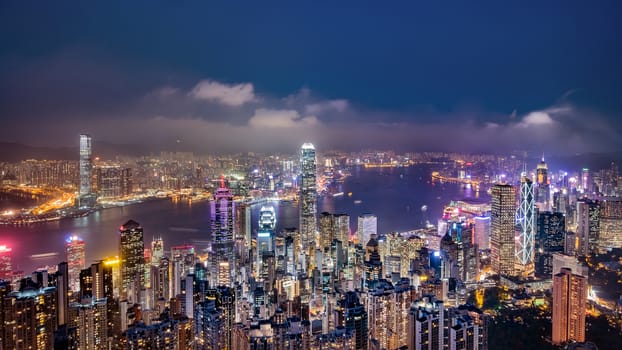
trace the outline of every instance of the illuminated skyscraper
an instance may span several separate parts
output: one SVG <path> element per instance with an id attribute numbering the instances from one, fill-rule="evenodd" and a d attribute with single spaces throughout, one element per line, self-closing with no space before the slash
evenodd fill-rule
<path id="1" fill-rule="evenodd" d="M 377 235 L 377 218 L 375 215 L 367 213 L 368 214 L 363 214 L 358 217 L 357 236 L 359 244 L 365 244 L 368 242 L 372 235 Z"/>
<path id="2" fill-rule="evenodd" d="M 346 328 L 347 330 L 355 332 L 355 345 L 354 349 L 368 349 L 368 340 L 369 336 L 368 327 L 368 315 L 364 305 L 361 304 L 356 292 L 349 291 L 345 294 L 343 299 L 339 299 L 337 308 L 336 308 L 338 316 L 338 325 Z"/>
<path id="3" fill-rule="evenodd" d="M 80 175 L 79 198 L 78 197 L 79 206 L 84 207 L 89 207 L 95 205 L 95 198 L 93 194 L 92 177 L 92 161 L 91 136 L 84 134 L 80 134 L 80 146 L 79 171 Z"/>
<path id="4" fill-rule="evenodd" d="M 491 263 L 493 272 L 502 275 L 514 275 L 515 243 L 515 226 L 516 200 L 514 187 L 508 184 L 495 184 L 492 188 L 491 223 Z"/>
<path id="5" fill-rule="evenodd" d="M 565 216 L 561 213 L 542 212 L 538 214 L 537 234 L 535 244 L 535 271 L 538 276 L 547 278 L 553 274 L 553 253 L 563 253 L 565 246 Z"/>
<path id="6" fill-rule="evenodd" d="M 120 255 L 121 275 L 121 294 L 133 302 L 139 302 L 140 291 L 144 288 L 145 268 L 143 230 L 139 223 L 129 220 L 119 228 L 120 236 L 120 247 L 119 251 Z"/>
<path id="7" fill-rule="evenodd" d="M 214 199 L 211 203 L 212 247 L 212 252 L 210 256 L 211 285 L 223 285 L 230 287 L 235 278 L 234 263 L 234 215 L 235 211 L 232 192 L 227 188 L 223 177 L 220 182 L 220 186 L 214 195 Z M 226 266 L 228 271 L 224 271 Z"/>
<path id="8" fill-rule="evenodd" d="M 535 212 L 534 189 L 533 182 L 527 176 L 526 170 L 524 171 L 521 178 L 520 195 L 520 203 L 516 218 L 516 223 L 520 229 L 520 234 L 517 243 L 517 247 L 516 256 L 518 261 L 520 272 L 525 275 L 530 275 L 534 270 L 534 251 L 535 229 Z"/>
<path id="9" fill-rule="evenodd" d="M 330 246 L 335 239 L 341 241 L 343 245 L 349 241 L 349 216 L 346 214 L 333 214 L 326 212 L 320 213 L 319 228 L 319 244 L 321 249 L 323 249 Z"/>
<path id="10" fill-rule="evenodd" d="M 586 327 L 585 323 L 587 294 L 587 277 L 581 276 L 573 273 L 571 269 L 567 268 L 562 268 L 559 273 L 553 275 L 553 307 L 552 330 L 552 343 L 559 345 L 570 341 L 585 342 L 585 333 Z"/>
<path id="11" fill-rule="evenodd" d="M 549 196 L 550 196 L 549 188 L 548 171 L 548 167 L 543 157 L 540 163 L 538 163 L 536 171 L 537 179 L 537 189 L 536 202 L 538 203 L 541 210 L 550 210 L 549 206 L 550 202 Z"/>
<path id="12" fill-rule="evenodd" d="M 303 250 L 306 254 L 312 255 L 315 248 L 315 244 L 317 225 L 317 184 L 316 153 L 313 144 L 309 143 L 303 143 L 301 150 L 301 154 L 300 161 L 301 165 L 300 188 L 300 202 L 299 223 L 301 239 Z"/>
<path id="13" fill-rule="evenodd" d="M 72 235 L 66 239 L 66 250 L 69 273 L 69 284 L 70 290 L 76 292 L 80 291 L 80 285 L 79 281 L 80 271 L 85 268 L 86 257 L 85 256 L 85 243 L 81 238 L 75 235 Z"/>
<path id="14" fill-rule="evenodd" d="M 613 248 L 622 248 L 622 198 L 616 197 L 607 197 L 600 200 L 599 220 L 600 230 L 597 242 L 597 247 L 600 252 L 604 252 Z"/>
<path id="15" fill-rule="evenodd" d="M 577 201 L 576 219 L 577 229 L 577 236 L 578 244 L 576 248 L 576 254 L 579 256 L 584 256 L 597 251 L 599 242 L 600 230 L 600 203 L 586 198 Z"/>
<path id="16" fill-rule="evenodd" d="M 12 273 L 12 249 L 5 245 L 0 245 L 0 279 L 10 280 Z"/>

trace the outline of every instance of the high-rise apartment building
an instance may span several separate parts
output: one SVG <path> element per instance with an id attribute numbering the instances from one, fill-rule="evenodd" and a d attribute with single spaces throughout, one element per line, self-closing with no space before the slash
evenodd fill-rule
<path id="1" fill-rule="evenodd" d="M 120 236 L 120 247 L 119 251 L 121 274 L 121 294 L 133 302 L 138 302 L 141 291 L 144 287 L 145 283 L 145 268 L 143 228 L 140 224 L 132 220 L 129 220 L 119 228 Z"/>
<path id="2" fill-rule="evenodd" d="M 552 328 L 552 342 L 557 345 L 564 344 L 570 341 L 579 342 L 584 342 L 586 329 L 585 321 L 586 311 L 587 291 L 588 287 L 587 282 L 587 277 L 575 274 L 568 268 L 562 268 L 559 272 L 553 276 L 553 305 Z"/>
<path id="3" fill-rule="evenodd" d="M 456 308 L 448 308 L 444 306 L 442 301 L 427 296 L 417 301 L 413 302 L 409 313 L 408 330 L 408 350 L 443 349 L 475 349 L 484 350 L 488 349 L 487 336 L 487 317 L 479 310 L 468 305 L 464 305 Z"/>
<path id="4" fill-rule="evenodd" d="M 108 335 L 107 301 L 104 297 L 103 299 L 85 299 L 80 303 L 77 302 L 70 304 L 70 309 L 71 319 L 70 326 L 76 327 L 77 341 L 79 345 L 79 349 L 92 350 L 107 349 Z"/>
<path id="5" fill-rule="evenodd" d="M 52 349 L 54 339 L 53 334 L 57 327 L 56 300 L 57 293 L 55 287 L 50 287 L 38 289 L 28 287 L 18 291 L 14 291 L 5 296 L 3 301 L 4 307 L 3 311 L 4 317 L 2 347 L 4 349 Z"/>
<path id="6" fill-rule="evenodd" d="M 514 187 L 508 184 L 495 184 L 492 188 L 491 227 L 491 263 L 493 272 L 503 275 L 515 275 L 514 265 L 515 257 L 515 225 L 516 199 Z"/>
<path id="7" fill-rule="evenodd" d="M 300 179 L 299 184 L 300 188 L 299 203 L 299 228 L 303 250 L 307 255 L 312 256 L 315 249 L 316 234 L 317 226 L 317 172 L 316 163 L 317 161 L 315 147 L 310 143 L 304 143 L 301 148 L 300 164 L 301 168 Z"/>

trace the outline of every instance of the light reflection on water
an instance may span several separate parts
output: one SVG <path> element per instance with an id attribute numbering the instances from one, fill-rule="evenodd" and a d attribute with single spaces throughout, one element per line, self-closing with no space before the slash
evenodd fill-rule
<path id="1" fill-rule="evenodd" d="M 156 200 L 124 207 L 105 209 L 84 217 L 22 227 L 0 226 L 0 243 L 12 246 L 14 265 L 28 273 L 39 266 L 56 264 L 64 258 L 64 239 L 71 234 L 79 235 L 86 243 L 87 263 L 109 256 L 115 255 L 118 248 L 118 228 L 130 218 L 140 223 L 144 227 L 146 247 L 150 246 L 151 238 L 161 236 L 164 240 L 166 249 L 173 245 L 194 243 L 199 251 L 209 245 L 209 201 L 189 203 L 184 201 Z M 408 168 L 376 169 L 355 169 L 345 183 L 339 185 L 333 192 L 344 192 L 344 196 L 334 197 L 330 195 L 318 197 L 318 212 L 345 213 L 351 215 L 351 230 L 356 231 L 357 217 L 365 212 L 377 215 L 379 232 L 404 231 L 422 227 L 428 221 L 434 224 L 442 212 L 443 206 L 450 201 L 467 197 L 476 198 L 480 196 L 488 198 L 485 192 L 478 193 L 472 189 L 456 184 L 430 184 L 430 168 L 424 165 Z M 298 226 L 298 208 L 296 203 L 275 203 L 277 211 L 277 230 Z M 253 207 L 252 218 L 253 229 L 256 229 L 261 204 Z M 34 260 L 28 257 L 56 251 L 57 256 Z M 426 211 L 420 210 L 424 204 L 428 207 Z"/>

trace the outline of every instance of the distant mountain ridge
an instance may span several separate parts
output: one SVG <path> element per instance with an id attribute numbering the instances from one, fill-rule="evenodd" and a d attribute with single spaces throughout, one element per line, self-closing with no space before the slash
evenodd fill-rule
<path id="1" fill-rule="evenodd" d="M 66 160 L 78 160 L 79 156 L 79 147 L 38 147 L 12 142 L 0 142 L 0 162 L 18 162 L 22 160 L 31 159 Z M 145 147 L 137 145 L 121 145 L 104 142 L 94 142 L 93 147 L 93 156 L 105 159 L 114 159 L 118 156 L 133 156 L 148 155 L 152 153 Z"/>
<path id="2" fill-rule="evenodd" d="M 78 160 L 79 154 L 78 146 L 74 147 L 37 147 L 14 142 L 0 142 L 0 162 L 16 162 L 28 159 L 71 160 Z M 597 170 L 609 167 L 612 161 L 622 166 L 622 151 L 599 153 L 588 153 L 566 156 L 556 156 L 552 155 L 545 158 L 550 168 L 558 169 L 561 168 L 571 171 L 577 171 L 584 167 Z M 93 143 L 93 156 L 108 160 L 114 159 L 118 156 L 141 156 L 153 154 L 158 154 L 162 151 L 190 151 L 184 148 L 172 146 L 178 150 L 164 149 L 154 149 L 153 147 L 129 144 L 116 144 L 99 141 Z M 530 157 L 528 157 L 528 166 L 535 167 L 535 163 L 540 160 Z M 203 152 L 195 152 L 200 155 Z"/>

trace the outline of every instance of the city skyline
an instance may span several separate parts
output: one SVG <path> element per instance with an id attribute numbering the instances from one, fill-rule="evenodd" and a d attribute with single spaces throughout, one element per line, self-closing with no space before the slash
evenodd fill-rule
<path id="1" fill-rule="evenodd" d="M 434 4 L 396 4 L 392 7 L 357 2 L 334 5 L 281 4 L 273 8 L 251 3 L 240 13 L 228 5 L 211 3 L 144 7 L 139 4 L 82 8 L 71 2 L 34 8 L 20 2 L 2 3 L 3 48 L 0 54 L 0 119 L 4 122 L 0 140 L 40 146 L 71 147 L 74 134 L 86 131 L 102 141 L 120 144 L 139 143 L 147 148 L 184 146 L 195 151 L 277 150 L 296 147 L 301 136 L 326 148 L 374 147 L 415 150 L 507 151 L 521 148 L 535 153 L 566 154 L 620 150 L 620 74 L 621 43 L 614 38 L 621 25 L 612 14 L 621 12 L 618 2 L 604 2 L 598 7 L 574 1 L 526 6 L 517 2 L 502 6 L 491 3 L 476 7 L 456 3 L 449 10 Z M 137 128 L 151 136 L 147 139 L 134 139 Z M 26 128 L 24 123 L 47 126 L 43 128 Z"/>
<path id="2" fill-rule="evenodd" d="M 83 4 L 74 0 L 42 4 L 8 0 L 0 3 L 0 240 L 0 348 L 65 349 L 277 350 L 502 349 L 614 349 L 622 334 L 622 152 L 622 42 L 622 2 L 606 0 L 593 4 L 577 0 L 432 3 L 352 1 L 322 2 L 131 2 Z"/>

